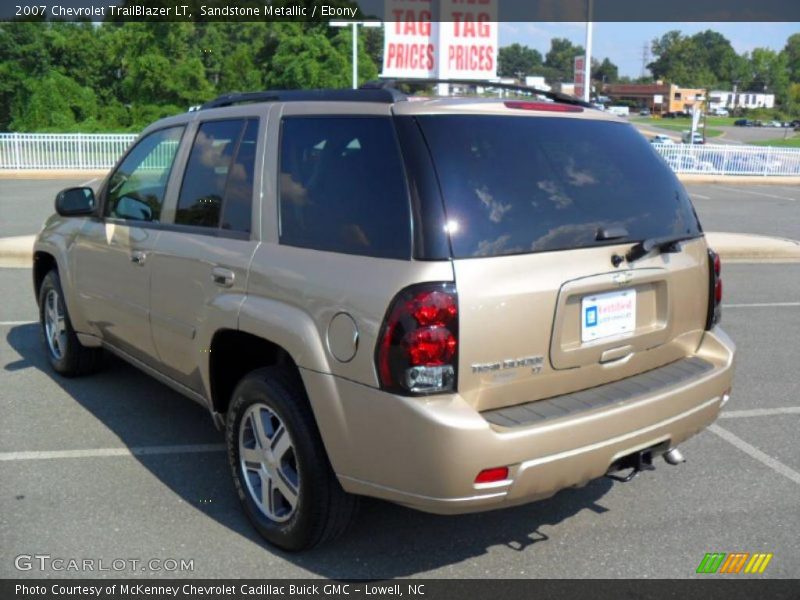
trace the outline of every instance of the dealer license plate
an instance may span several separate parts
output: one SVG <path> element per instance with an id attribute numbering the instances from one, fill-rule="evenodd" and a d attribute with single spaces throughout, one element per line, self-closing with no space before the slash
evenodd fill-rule
<path id="1" fill-rule="evenodd" d="M 581 341 L 586 342 L 608 337 L 626 334 L 634 332 L 636 321 L 636 290 L 632 289 L 587 296 L 582 299 L 581 310 Z"/>

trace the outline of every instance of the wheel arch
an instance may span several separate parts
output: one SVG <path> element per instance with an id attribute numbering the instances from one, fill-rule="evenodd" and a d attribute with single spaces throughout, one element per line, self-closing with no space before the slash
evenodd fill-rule
<path id="1" fill-rule="evenodd" d="M 211 411 L 225 417 L 232 394 L 239 381 L 247 374 L 259 368 L 270 366 L 281 366 L 300 377 L 298 366 L 288 351 L 280 345 L 262 337 L 248 332 L 236 329 L 220 329 L 214 333 L 208 351 L 208 371 Z"/>
<path id="2" fill-rule="evenodd" d="M 35 297 L 38 305 L 41 286 L 47 274 L 52 270 L 58 271 L 58 264 L 54 255 L 48 251 L 38 250 L 33 253 L 33 284 Z"/>
<path id="3" fill-rule="evenodd" d="M 245 375 L 257 369 L 274 365 L 285 367 L 302 387 L 316 426 L 321 436 L 328 457 L 336 473 L 349 463 L 347 437 L 347 427 L 336 387 L 332 376 L 325 376 L 325 372 L 301 363 L 294 352 L 272 339 L 239 329 L 220 329 L 214 333 L 209 347 L 207 368 L 209 397 L 209 408 L 217 426 L 223 428 L 234 389 Z"/>

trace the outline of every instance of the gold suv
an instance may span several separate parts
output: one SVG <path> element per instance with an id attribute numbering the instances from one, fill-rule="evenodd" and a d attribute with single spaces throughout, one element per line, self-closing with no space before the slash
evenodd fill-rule
<path id="1" fill-rule="evenodd" d="M 368 89 L 266 92 L 223 96 L 192 112 L 161 120 L 146 129 L 95 192 L 86 187 L 63 190 L 35 245 L 34 276 L 45 349 L 54 370 L 66 377 L 89 373 L 107 349 L 206 407 L 225 434 L 235 487 L 250 520 L 267 541 L 292 551 L 311 547 L 342 532 L 355 513 L 358 495 L 372 496 L 438 514 L 480 511 L 529 502 L 610 473 L 647 469 L 657 455 L 678 463 L 677 445 L 712 423 L 729 396 L 735 347 L 717 325 L 722 292 L 719 259 L 709 249 L 687 193 L 668 167 L 633 126 L 563 95 L 411 100 L 391 86 Z"/>

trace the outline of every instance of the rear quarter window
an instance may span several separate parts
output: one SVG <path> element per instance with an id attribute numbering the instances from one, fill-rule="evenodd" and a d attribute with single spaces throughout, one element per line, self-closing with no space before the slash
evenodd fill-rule
<path id="1" fill-rule="evenodd" d="M 392 121 L 387 117 L 288 117 L 282 122 L 279 185 L 280 219 L 280 243 L 319 250 L 386 258 L 409 259 L 411 252 L 410 210 L 404 170 Z"/>
<path id="2" fill-rule="evenodd" d="M 694 210 L 682 185 L 644 137 L 628 125 L 616 122 L 556 117 L 453 115 L 430 115 L 417 118 L 429 146 L 442 190 L 454 258 L 515 254 L 587 247 L 610 243 L 596 238 L 599 228 L 624 227 L 629 236 L 613 243 L 676 235 L 691 237 L 701 232 Z"/>

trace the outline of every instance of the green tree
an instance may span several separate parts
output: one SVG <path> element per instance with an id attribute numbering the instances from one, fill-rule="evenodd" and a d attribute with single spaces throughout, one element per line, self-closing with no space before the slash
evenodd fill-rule
<path id="1" fill-rule="evenodd" d="M 675 84 L 688 87 L 698 87 L 713 86 L 716 82 L 716 77 L 707 64 L 707 57 L 702 54 L 697 41 L 692 38 L 683 36 L 679 31 L 670 31 L 652 42 L 652 53 L 658 58 L 647 65 L 655 79 L 662 79 Z"/>
<path id="2" fill-rule="evenodd" d="M 18 131 L 39 131 L 43 130 L 62 131 L 72 131 L 78 123 L 88 123 L 91 129 L 97 117 L 97 103 L 93 90 L 82 86 L 72 79 L 56 71 L 53 71 L 42 78 L 30 79 L 26 83 L 20 97 L 16 98 L 13 106 L 11 128 Z"/>
<path id="3" fill-rule="evenodd" d="M 749 57 L 750 78 L 744 89 L 750 91 L 774 93 L 779 102 L 786 102 L 790 80 L 789 72 L 786 55 L 766 48 L 755 48 Z"/>
<path id="4" fill-rule="evenodd" d="M 363 30 L 359 30 L 358 49 L 358 81 L 359 85 L 378 77 L 378 68 L 371 55 L 366 48 L 365 39 L 362 34 Z M 350 85 L 352 85 L 352 30 L 349 28 L 342 28 L 332 40 L 333 47 L 343 56 L 346 57 Z"/>
<path id="5" fill-rule="evenodd" d="M 324 34 L 311 30 L 304 32 L 301 27 L 293 23 L 279 25 L 278 43 L 265 77 L 267 87 L 281 89 L 328 87 L 348 87 L 350 83 L 349 61 L 334 46 Z"/>
<path id="6" fill-rule="evenodd" d="M 574 63 L 575 57 L 585 53 L 584 48 L 578 45 L 574 45 L 571 41 L 565 38 L 552 38 L 550 50 L 546 53 L 544 65 L 548 70 L 545 75 L 550 81 L 573 81 Z"/>
<path id="7" fill-rule="evenodd" d="M 501 77 L 512 77 L 522 79 L 526 76 L 537 74 L 543 65 L 543 59 L 541 53 L 535 49 L 524 46 L 518 43 L 513 44 L 500 48 L 498 52 L 498 75 Z"/>
<path id="8" fill-rule="evenodd" d="M 592 62 L 591 76 L 593 80 L 606 83 L 614 83 L 619 79 L 618 68 L 615 64 L 611 62 L 609 58 L 604 58 L 602 62 L 594 60 Z"/>
<path id="9" fill-rule="evenodd" d="M 660 79 L 683 86 L 694 87 L 721 87 L 730 88 L 734 82 L 747 79 L 747 60 L 736 53 L 729 41 L 723 35 L 707 29 L 692 36 L 684 36 L 678 31 L 671 31 L 652 41 L 652 51 L 656 59 L 647 66 L 655 79 Z"/>
<path id="10" fill-rule="evenodd" d="M 695 34 L 690 38 L 695 52 L 698 54 L 698 62 L 711 71 L 715 81 L 706 84 L 729 87 L 733 81 L 739 79 L 744 67 L 744 61 L 736 52 L 727 38 L 717 32 L 708 30 Z"/>
<path id="11" fill-rule="evenodd" d="M 789 72 L 790 80 L 795 83 L 800 83 L 800 33 L 795 33 L 788 38 L 785 46 L 782 52 L 784 54 Z"/>
<path id="12" fill-rule="evenodd" d="M 383 27 L 372 27 L 368 28 L 363 28 L 359 34 L 363 36 L 364 42 L 364 48 L 372 61 L 379 71 L 382 71 L 384 38 L 384 32 Z"/>

